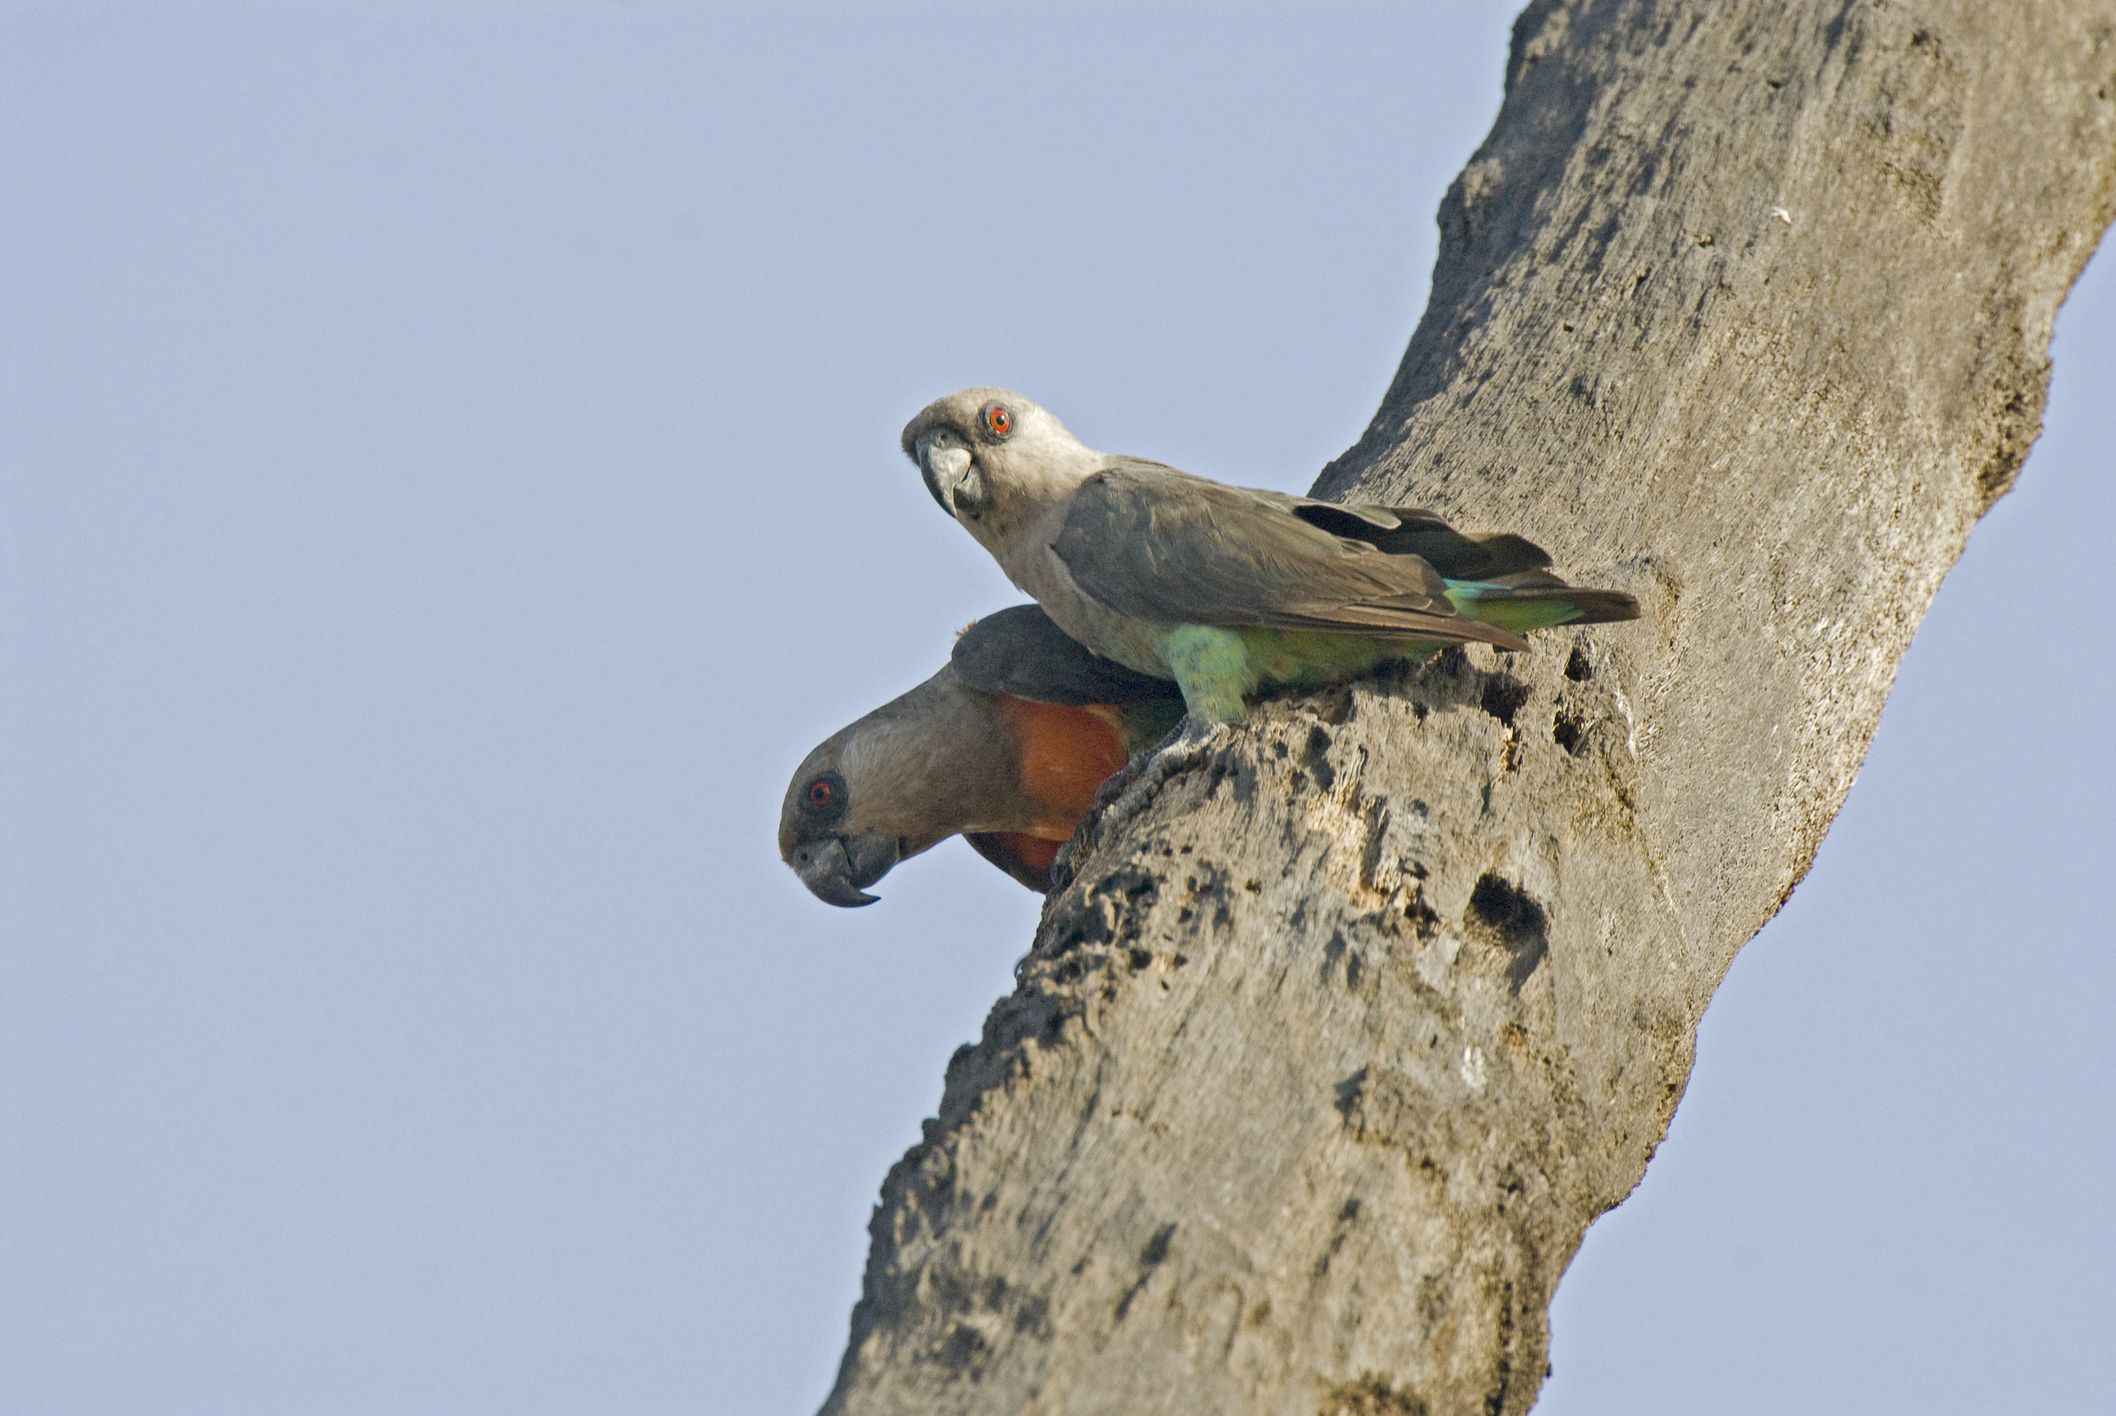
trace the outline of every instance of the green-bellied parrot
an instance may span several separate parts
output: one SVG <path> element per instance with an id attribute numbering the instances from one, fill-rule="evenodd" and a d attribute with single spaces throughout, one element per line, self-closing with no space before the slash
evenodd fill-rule
<path id="1" fill-rule="evenodd" d="M 949 663 L 928 680 L 827 738 L 802 761 L 784 799 L 778 833 L 780 853 L 812 893 L 829 904 L 854 907 L 875 901 L 866 890 L 898 863 L 958 833 L 988 859 L 1031 889 L 1048 890 L 1052 863 L 1107 778 L 1178 724 L 1184 709 L 1174 685 L 1097 657 L 1070 638 L 1035 606 L 1017 606 L 979 619 L 956 640 Z"/>
<path id="2" fill-rule="evenodd" d="M 904 428 L 901 441 L 936 501 L 991 553 L 1012 581 L 1035 598 L 1064 631 L 1093 651 L 1137 671 L 1177 682 L 1192 718 L 1204 726 L 1237 721 L 1259 688 L 1314 688 L 1453 644 L 1475 642 L 1525 650 L 1527 632 L 1557 625 L 1633 619 L 1639 606 L 1624 592 L 1568 585 L 1548 570 L 1550 556 L 1518 534 L 1460 534 L 1429 510 L 1331 502 L 1230 486 L 1147 461 L 1103 454 L 1080 444 L 1051 412 L 1002 388 L 974 388 L 940 398 Z"/>

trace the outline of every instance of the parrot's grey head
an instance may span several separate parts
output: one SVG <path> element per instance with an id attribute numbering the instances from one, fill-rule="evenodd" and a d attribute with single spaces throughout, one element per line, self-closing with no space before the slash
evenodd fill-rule
<path id="1" fill-rule="evenodd" d="M 974 528 L 995 514 L 1003 515 L 1008 501 L 1024 493 L 1064 494 L 1101 463 L 1101 456 L 1080 444 L 1054 415 L 1028 398 L 1005 389 L 984 387 L 961 390 L 931 403 L 907 424 L 900 437 L 903 450 L 919 467 L 929 492 L 947 514 Z"/>
<path id="2" fill-rule="evenodd" d="M 852 907 L 873 903 L 877 897 L 865 892 L 894 866 L 966 828 L 967 815 L 978 814 L 974 785 L 987 776 L 980 749 L 994 733 L 977 717 L 982 696 L 966 691 L 946 668 L 919 687 L 854 722 L 815 747 L 794 774 L 783 802 L 778 831 L 780 855 L 815 896 L 829 904 Z"/>

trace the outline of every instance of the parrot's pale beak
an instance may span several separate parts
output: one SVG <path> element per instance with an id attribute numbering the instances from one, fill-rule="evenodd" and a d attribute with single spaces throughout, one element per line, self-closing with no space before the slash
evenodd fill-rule
<path id="1" fill-rule="evenodd" d="M 935 428 L 921 435 L 915 445 L 915 453 L 926 487 L 937 503 L 952 517 L 956 516 L 958 494 L 969 473 L 973 461 L 971 453 L 951 431 Z"/>
<path id="2" fill-rule="evenodd" d="M 875 883 L 895 865 L 903 854 L 899 838 L 874 834 L 837 836 L 797 847 L 788 859 L 805 886 L 820 900 L 838 907 L 858 907 L 876 902 L 879 897 L 865 893 L 865 888 Z"/>

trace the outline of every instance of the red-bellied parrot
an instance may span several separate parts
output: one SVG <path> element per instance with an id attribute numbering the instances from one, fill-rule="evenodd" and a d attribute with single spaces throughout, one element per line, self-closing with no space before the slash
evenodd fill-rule
<path id="1" fill-rule="evenodd" d="M 1107 778 L 1177 725 L 1184 709 L 1174 685 L 1090 654 L 1034 606 L 1019 606 L 980 618 L 957 639 L 948 664 L 920 685 L 840 730 L 809 753 L 792 779 L 781 810 L 779 852 L 813 894 L 834 906 L 859 906 L 876 900 L 865 891 L 898 863 L 956 834 L 1022 884 L 1047 891 L 1054 859 Z"/>
<path id="2" fill-rule="evenodd" d="M 1222 484 L 1157 463 L 1096 452 L 1076 440 L 1056 417 L 1029 399 L 1002 389 L 974 388 L 939 399 L 910 420 L 901 438 L 935 500 L 990 552 L 1013 582 L 1036 599 L 1061 629 L 1091 650 L 1131 669 L 1177 682 L 1197 731 L 1238 720 L 1260 688 L 1315 688 L 1455 644 L 1479 642 L 1510 650 L 1525 649 L 1527 632 L 1560 625 L 1634 619 L 1639 606 L 1629 593 L 1568 585 L 1549 571 L 1550 557 L 1530 540 L 1508 533 L 1465 535 L 1428 510 L 1331 502 Z"/>

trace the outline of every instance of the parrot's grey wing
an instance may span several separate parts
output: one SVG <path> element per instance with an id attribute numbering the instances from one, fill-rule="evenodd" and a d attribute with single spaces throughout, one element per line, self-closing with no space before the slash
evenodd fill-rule
<path id="1" fill-rule="evenodd" d="M 1298 514 L 1303 499 L 1231 487 L 1151 464 L 1117 460 L 1094 473 L 1075 492 L 1053 549 L 1082 593 L 1122 615 L 1151 622 L 1357 633 L 1443 643 L 1482 641 L 1510 648 L 1526 647 L 1518 635 L 1459 615 L 1446 596 L 1447 582 L 1419 556 L 1385 553 L 1369 543 L 1321 528 Z"/>
<path id="2" fill-rule="evenodd" d="M 1549 554 L 1527 538 L 1511 533 L 1468 534 L 1456 530 L 1435 512 L 1422 508 L 1343 504 L 1301 498 L 1292 509 L 1299 518 L 1332 534 L 1364 542 L 1390 555 L 1417 555 L 1449 580 L 1497 581 L 1526 572 L 1542 571 L 1552 563 Z"/>
<path id="3" fill-rule="evenodd" d="M 951 653 L 950 666 L 961 681 L 975 690 L 1064 705 L 1127 705 L 1162 700 L 1179 700 L 1179 691 L 1171 681 L 1144 675 L 1093 653 L 1064 633 L 1038 606 L 1023 604 L 980 618 L 959 636 Z"/>

